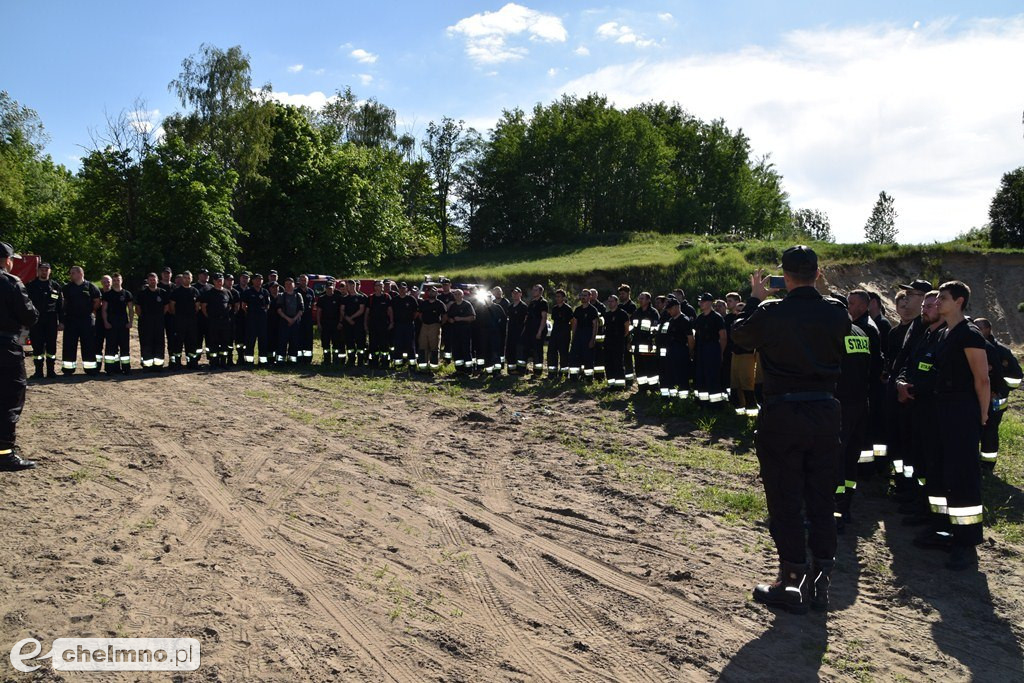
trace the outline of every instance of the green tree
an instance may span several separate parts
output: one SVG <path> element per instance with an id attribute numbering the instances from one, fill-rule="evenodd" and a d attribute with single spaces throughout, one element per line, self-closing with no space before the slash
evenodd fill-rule
<path id="1" fill-rule="evenodd" d="M 999 189 L 994 196 L 990 205 L 989 213 L 992 247 L 1024 247 L 1024 167 L 1020 167 L 1003 175 Z"/>
<path id="2" fill-rule="evenodd" d="M 895 209 L 893 197 L 882 190 L 874 206 L 871 214 L 865 226 L 865 238 L 867 242 L 879 244 L 896 244 L 897 230 L 895 222 L 898 215 Z"/>
<path id="3" fill-rule="evenodd" d="M 435 189 L 436 199 L 437 221 L 441 239 L 442 254 L 449 254 L 449 233 L 451 226 L 449 209 L 452 201 L 452 189 L 462 160 L 470 148 L 465 133 L 464 121 L 457 121 L 444 116 L 440 123 L 430 122 L 427 128 L 427 136 L 423 143 L 423 149 L 427 154 Z"/>
<path id="4" fill-rule="evenodd" d="M 804 236 L 810 240 L 826 242 L 835 242 L 835 240 L 828 215 L 824 211 L 813 209 L 804 208 L 796 210 L 793 214 L 793 226 L 799 235 Z"/>

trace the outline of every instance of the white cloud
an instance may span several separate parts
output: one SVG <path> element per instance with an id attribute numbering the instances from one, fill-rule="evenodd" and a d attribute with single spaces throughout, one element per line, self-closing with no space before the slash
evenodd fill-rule
<path id="1" fill-rule="evenodd" d="M 526 33 L 530 42 L 565 42 L 568 34 L 561 20 L 555 15 L 547 14 L 513 3 L 508 3 L 496 12 L 482 12 L 462 19 L 447 29 L 449 36 L 461 35 L 466 41 L 466 53 L 477 65 L 492 64 L 521 59 L 529 52 L 526 47 L 509 45 L 508 38 Z"/>
<path id="2" fill-rule="evenodd" d="M 162 130 L 159 126 L 160 120 L 160 113 L 159 109 L 154 109 L 150 110 L 139 110 L 129 111 L 127 115 L 129 125 L 140 133 L 153 133 L 160 130 L 160 135 L 154 135 L 158 140 L 162 135 Z"/>
<path id="3" fill-rule="evenodd" d="M 311 72 L 315 75 L 321 75 L 325 73 L 326 69 L 324 68 L 319 68 Z"/>
<path id="4" fill-rule="evenodd" d="M 590 56 L 590 50 L 585 46 L 581 45 L 575 49 L 574 53 L 579 56 Z"/>
<path id="5" fill-rule="evenodd" d="M 547 73 L 548 77 L 552 77 L 556 76 L 559 72 L 559 69 L 553 67 L 548 69 Z"/>
<path id="6" fill-rule="evenodd" d="M 358 77 L 362 85 L 366 86 L 373 82 L 373 76 L 369 74 L 358 74 Z"/>
<path id="7" fill-rule="evenodd" d="M 360 63 L 368 64 L 372 64 L 376 62 L 378 58 L 378 55 L 369 52 L 361 48 L 357 48 L 350 51 L 350 56 Z"/>
<path id="8" fill-rule="evenodd" d="M 667 12 L 657 14 L 659 20 L 666 22 L 671 22 L 674 18 L 672 14 Z"/>
<path id="9" fill-rule="evenodd" d="M 617 22 L 612 21 L 601 24 L 597 29 L 596 32 L 599 37 L 607 40 L 612 39 L 619 44 L 631 44 L 641 48 L 649 47 L 655 45 L 655 41 L 644 37 L 636 33 L 633 29 L 628 26 L 620 24 Z"/>
<path id="10" fill-rule="evenodd" d="M 319 110 L 330 101 L 336 99 L 336 95 L 328 96 L 321 91 L 314 91 L 308 94 L 298 93 L 290 93 L 283 91 L 273 91 L 268 94 L 274 100 L 283 104 L 298 106 L 305 106 L 315 110 Z"/>
<path id="11" fill-rule="evenodd" d="M 301 64 L 296 64 L 287 67 L 287 70 L 292 73 L 297 73 L 302 71 L 305 65 Z"/>
<path id="12" fill-rule="evenodd" d="M 987 221 L 987 208 L 1003 174 L 1021 164 L 1020 94 L 1005 81 L 1008 66 L 1024 63 L 1024 18 L 928 23 L 914 29 L 880 25 L 836 30 L 824 29 L 786 33 L 777 49 L 753 47 L 731 52 L 663 60 L 643 60 L 606 67 L 564 85 L 563 93 L 605 92 L 619 107 L 652 100 L 675 101 L 704 120 L 722 117 L 732 129 L 744 128 L 756 155 L 769 152 L 791 195 L 791 206 L 825 209 L 840 240 L 861 241 L 864 224 L 881 189 L 895 196 L 901 241 L 924 242 L 948 238 Z"/>

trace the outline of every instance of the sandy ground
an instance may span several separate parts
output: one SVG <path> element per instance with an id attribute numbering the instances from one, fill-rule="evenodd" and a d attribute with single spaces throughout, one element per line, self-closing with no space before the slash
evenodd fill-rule
<path id="1" fill-rule="evenodd" d="M 841 539 L 831 614 L 775 614 L 749 601 L 750 587 L 774 574 L 774 558 L 763 521 L 749 521 L 670 494 L 652 483 L 668 477 L 697 491 L 712 485 L 735 492 L 758 490 L 748 445 L 719 438 L 682 418 L 661 419 L 660 400 L 624 398 L 603 406 L 587 391 L 509 393 L 476 380 L 464 383 L 294 373 L 200 372 L 88 380 L 81 377 L 32 384 L 20 434 L 24 451 L 41 462 L 38 470 L 0 477 L 0 633 L 4 679 L 66 680 L 50 670 L 19 675 L 10 668 L 5 648 L 30 635 L 47 644 L 62 636 L 195 637 L 202 641 L 202 667 L 180 680 L 272 681 L 479 681 L 1024 680 L 1024 564 L 1021 550 L 987 534 L 979 573 L 951 574 L 942 569 L 943 555 L 915 551 L 891 504 L 875 494 L 856 501 L 858 523 Z M 659 459 L 650 444 L 714 450 L 735 461 L 736 467 L 671 464 Z M 168 680 L 162 676 L 65 674 L 67 680 Z M 630 457 L 631 477 L 596 457 L 614 451 Z"/>

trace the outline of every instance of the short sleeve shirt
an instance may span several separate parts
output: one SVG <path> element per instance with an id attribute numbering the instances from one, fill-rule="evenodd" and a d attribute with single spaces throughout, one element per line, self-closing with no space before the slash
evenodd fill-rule
<path id="1" fill-rule="evenodd" d="M 964 320 L 951 329 L 946 329 L 940 336 L 936 353 L 936 364 L 938 372 L 936 391 L 940 393 L 974 393 L 974 378 L 965 351 L 971 347 L 985 351 L 985 339 L 974 325 Z"/>

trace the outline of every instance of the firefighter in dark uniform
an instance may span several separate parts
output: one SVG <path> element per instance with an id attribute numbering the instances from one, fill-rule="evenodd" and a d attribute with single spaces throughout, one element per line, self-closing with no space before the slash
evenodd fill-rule
<path id="1" fill-rule="evenodd" d="M 165 339 L 164 314 L 170 304 L 164 291 L 158 287 L 158 279 L 156 273 L 148 273 L 147 278 L 147 285 L 139 291 L 136 297 L 136 312 L 138 319 L 138 333 L 142 366 L 145 371 L 160 371 L 164 365 L 164 343 Z"/>
<path id="2" fill-rule="evenodd" d="M 606 370 L 604 343 L 605 338 L 604 333 L 604 321 L 603 314 L 607 311 L 607 307 L 599 298 L 599 293 L 597 289 L 590 288 L 590 305 L 595 308 L 598 314 L 598 331 L 594 339 L 593 368 L 595 375 L 605 374 Z"/>
<path id="3" fill-rule="evenodd" d="M 938 341 L 945 325 L 938 313 L 937 290 L 926 294 L 922 307 L 921 321 L 927 326 L 907 358 L 907 362 L 896 380 L 898 402 L 905 407 L 904 418 L 908 420 L 910 437 L 906 450 L 908 455 L 906 465 L 914 475 L 913 497 L 900 506 L 901 511 L 912 516 L 903 520 L 906 525 L 930 525 L 927 529 L 915 539 L 915 544 L 927 548 L 936 535 L 942 547 L 948 547 L 948 521 L 944 504 L 939 503 L 938 498 L 943 498 L 941 462 L 936 438 L 937 432 L 934 422 L 936 413 L 935 392 L 937 374 L 934 367 Z"/>
<path id="4" fill-rule="evenodd" d="M 410 294 L 408 284 L 403 281 L 398 284 L 397 296 L 392 298 L 391 303 L 393 326 L 393 361 L 398 368 L 407 367 L 411 369 L 415 365 L 416 353 L 415 322 L 418 309 L 418 301 Z"/>
<path id="5" fill-rule="evenodd" d="M 366 333 L 363 317 L 366 309 L 364 298 L 358 290 L 354 281 L 346 281 L 343 301 L 342 320 L 348 365 L 353 366 L 361 361 L 365 361 Z"/>
<path id="6" fill-rule="evenodd" d="M 501 331 L 500 351 L 501 363 L 503 366 L 507 360 L 505 356 L 507 347 L 506 335 L 507 337 L 507 324 L 508 314 L 511 304 L 510 300 L 505 296 L 501 287 L 495 286 L 491 291 L 494 301 L 503 309 L 504 317 L 506 321 L 505 326 Z"/>
<path id="7" fill-rule="evenodd" d="M 624 283 L 619 286 L 617 293 L 619 300 L 618 308 L 626 312 L 630 318 L 631 324 L 638 306 L 631 298 L 631 287 Z M 636 378 L 634 363 L 634 356 L 631 336 L 627 336 L 624 357 L 625 378 L 627 383 L 633 382 Z"/>
<path id="8" fill-rule="evenodd" d="M 204 353 L 209 354 L 208 325 L 208 319 L 203 315 L 197 316 L 197 333 L 198 351 L 200 358 Z M 197 274 L 197 280 L 194 286 L 199 293 L 200 301 L 201 302 L 206 293 L 213 289 L 213 285 L 209 281 L 209 271 L 205 268 L 201 268 Z"/>
<path id="9" fill-rule="evenodd" d="M 88 375 L 96 375 L 99 371 L 95 356 L 95 313 L 100 305 L 100 292 L 93 284 L 85 279 L 83 269 L 79 266 L 73 266 L 70 270 L 71 280 L 62 287 L 62 295 L 64 306 L 64 334 L 62 346 L 62 373 L 67 375 L 74 374 L 77 367 L 76 357 L 80 345 L 83 368 Z"/>
<path id="10" fill-rule="evenodd" d="M 569 354 L 569 377 L 573 380 L 579 380 L 581 376 L 588 380 L 592 380 L 594 376 L 594 351 L 599 325 L 600 313 L 591 303 L 591 293 L 589 289 L 582 289 L 579 298 L 580 304 L 574 309 L 571 326 L 572 330 L 572 336 Z"/>
<path id="11" fill-rule="evenodd" d="M 267 365 L 275 354 L 277 350 L 269 345 L 268 328 L 268 318 L 270 307 L 270 296 L 268 292 L 263 286 L 263 276 L 257 272 L 252 277 L 248 285 L 240 295 L 240 307 L 245 309 L 243 320 L 245 321 L 243 361 L 251 366 L 258 360 L 261 367 Z"/>
<path id="12" fill-rule="evenodd" d="M 655 298 L 654 308 L 659 312 L 659 322 L 655 338 L 655 343 L 658 348 L 658 371 L 659 376 L 658 389 L 662 398 L 667 399 L 671 397 L 671 389 L 669 385 L 669 379 L 672 372 L 668 363 L 668 335 L 669 323 L 672 317 L 667 303 L 675 297 L 661 295 Z M 689 391 L 682 397 L 686 398 Z"/>
<path id="13" fill-rule="evenodd" d="M 840 302 L 823 296 L 813 287 L 820 273 L 816 253 L 802 244 L 785 250 L 782 261 L 787 297 L 762 303 L 769 293 L 762 270 L 751 277 L 752 295 L 745 306 L 744 315 L 734 324 L 733 337 L 738 345 L 757 350 L 764 367 L 764 403 L 757 419 L 756 446 L 770 519 L 770 529 L 781 562 L 778 578 L 772 585 L 758 584 L 753 593 L 755 601 L 797 613 L 806 613 L 809 601 L 816 609 L 827 609 L 829 586 L 836 548 L 836 534 L 834 493 L 840 454 L 841 408 L 834 395 L 845 352 L 845 341 L 852 329 L 849 315 Z M 810 546 L 813 563 L 809 574 L 805 549 Z M 804 513 L 811 529 L 805 533 Z"/>
<path id="14" fill-rule="evenodd" d="M 248 337 L 246 323 L 246 308 L 241 304 L 243 294 L 249 289 L 250 281 L 250 273 L 246 272 L 239 273 L 238 279 L 234 286 L 238 302 L 237 311 L 235 316 L 233 337 L 235 341 L 237 360 L 239 364 L 245 363 L 252 364 L 251 361 L 246 360 L 246 355 Z"/>
<path id="15" fill-rule="evenodd" d="M 241 299 L 237 290 L 234 285 L 234 279 L 233 275 L 225 273 L 224 278 L 224 290 L 229 293 L 232 313 L 230 324 L 228 327 L 228 338 L 226 360 L 226 364 L 229 368 L 235 365 L 235 352 L 242 348 L 244 343 L 244 337 L 236 336 L 237 324 L 237 312 L 241 307 Z"/>
<path id="16" fill-rule="evenodd" d="M 525 373 L 526 369 L 526 351 L 522 347 L 522 339 L 529 311 L 527 304 L 522 301 L 522 290 L 516 286 L 511 293 L 511 300 L 507 312 L 507 322 L 505 354 L 507 369 L 510 375 L 516 372 Z"/>
<path id="17" fill-rule="evenodd" d="M 16 427 L 23 409 L 27 384 L 24 359 L 24 343 L 29 330 L 37 323 L 39 316 L 20 279 L 12 274 L 14 251 L 9 244 L 0 241 L 0 471 L 14 471 L 35 468 L 35 462 L 21 458 L 16 449 Z"/>
<path id="18" fill-rule="evenodd" d="M 565 290 L 559 289 L 554 292 L 554 303 L 550 312 L 552 327 L 548 345 L 547 364 L 547 371 L 550 379 L 560 374 L 568 377 L 569 369 L 568 357 L 571 338 L 571 330 L 573 315 L 573 311 L 566 301 L 567 296 Z"/>
<path id="19" fill-rule="evenodd" d="M 327 283 L 326 288 L 316 300 L 316 306 L 319 312 L 319 326 L 323 356 L 322 365 L 332 365 L 336 362 L 340 364 L 344 359 L 344 342 L 341 328 L 341 311 L 343 303 L 343 296 L 335 289 L 335 283 L 332 281 Z"/>
<path id="20" fill-rule="evenodd" d="M 681 303 L 676 298 L 669 298 L 666 303 L 665 312 L 667 318 L 666 322 L 662 323 L 664 356 L 665 363 L 660 373 L 660 381 L 664 396 L 686 398 L 689 394 L 688 388 L 691 375 L 692 360 L 696 345 L 692 320 L 683 312 Z"/>
<path id="21" fill-rule="evenodd" d="M 659 325 L 660 314 L 653 306 L 650 293 L 642 292 L 638 298 L 639 305 L 632 315 L 631 340 L 636 381 L 640 392 L 646 392 L 653 391 L 659 382 L 657 347 L 655 341 L 655 335 Z"/>
<path id="22" fill-rule="evenodd" d="M 268 281 L 266 288 L 270 302 L 267 314 L 267 349 L 269 353 L 268 359 L 271 366 L 278 364 L 278 354 L 281 332 L 281 328 L 284 322 L 279 314 L 278 302 L 281 291 L 280 283 L 276 280 L 272 281 Z"/>
<path id="23" fill-rule="evenodd" d="M 112 288 L 102 295 L 101 312 L 101 324 L 107 333 L 105 365 L 108 374 L 120 373 L 126 375 L 130 373 L 130 332 L 133 326 L 134 312 L 134 297 L 131 292 L 123 287 L 123 276 L 116 272 L 112 277 Z"/>
<path id="24" fill-rule="evenodd" d="M 52 379 L 55 375 L 55 367 L 58 329 L 62 329 L 63 299 L 60 285 L 51 279 L 51 266 L 47 263 L 40 263 L 37 270 L 37 277 L 25 287 L 32 302 L 39 314 L 38 322 L 32 327 L 30 334 L 32 345 L 32 352 L 35 369 L 32 379 L 42 379 L 45 362 L 46 375 Z"/>
<path id="25" fill-rule="evenodd" d="M 527 305 L 527 314 L 522 333 L 522 347 L 524 354 L 522 369 L 524 373 L 528 371 L 526 362 L 532 360 L 532 371 L 535 376 L 539 376 L 543 373 L 544 353 L 544 343 L 548 333 L 547 324 L 549 312 L 549 306 L 547 301 L 544 297 L 544 286 L 537 284 L 531 288 L 531 297 Z"/>
<path id="26" fill-rule="evenodd" d="M 850 333 L 844 340 L 844 355 L 835 394 L 841 405 L 841 455 L 837 471 L 835 519 L 838 533 L 844 533 L 845 526 L 852 521 L 851 513 L 852 501 L 858 482 L 857 469 L 861 453 L 868 445 L 869 396 L 872 364 L 869 339 L 866 332 L 854 322 Z M 848 299 L 833 293 L 833 297 L 848 307 Z"/>
<path id="27" fill-rule="evenodd" d="M 199 312 L 200 292 L 192 283 L 192 275 L 190 271 L 183 271 L 181 285 L 171 291 L 169 305 L 174 314 L 177 338 L 181 342 L 188 368 L 195 369 L 198 365 L 200 355 L 198 323 L 200 316 Z"/>
<path id="28" fill-rule="evenodd" d="M 977 328 L 963 316 L 970 297 L 970 287 L 959 281 L 949 281 L 939 287 L 938 309 L 946 328 L 940 334 L 935 356 L 936 386 L 936 408 L 935 423 L 941 431 L 938 440 L 944 493 L 947 512 L 952 531 L 952 547 L 947 569 L 964 570 L 977 565 L 977 547 L 982 541 L 983 509 L 981 495 L 981 472 L 979 447 L 982 430 L 988 419 L 991 397 L 985 340 Z"/>
<path id="29" fill-rule="evenodd" d="M 368 339 L 369 347 L 369 363 L 371 367 L 387 367 L 390 354 L 390 334 L 393 329 L 393 312 L 391 308 L 391 296 L 385 292 L 383 281 L 376 281 L 374 285 L 373 294 L 369 296 L 366 302 L 366 311 L 363 318 L 363 327 Z"/>
<path id="30" fill-rule="evenodd" d="M 296 278 L 296 290 L 303 298 L 304 308 L 306 312 L 300 320 L 299 337 L 299 364 L 312 364 L 314 333 L 314 319 L 312 312 L 315 296 L 314 292 L 308 287 L 308 275 L 302 274 Z"/>
<path id="31" fill-rule="evenodd" d="M 625 388 L 626 384 L 625 358 L 631 320 L 629 313 L 619 308 L 619 299 L 617 295 L 610 295 L 607 301 L 607 309 L 603 316 L 605 331 L 606 371 L 606 383 L 609 388 Z"/>
<path id="32" fill-rule="evenodd" d="M 480 346 L 477 359 L 478 365 L 483 367 L 486 375 L 501 374 L 502 341 L 507 324 L 506 314 L 503 307 L 491 297 L 486 290 L 481 290 L 479 301 L 475 307 L 477 312 L 476 322 L 480 329 Z"/>
<path id="33" fill-rule="evenodd" d="M 886 453 L 892 464 L 896 500 L 902 503 L 913 503 L 918 496 L 911 445 L 912 441 L 911 427 L 912 419 L 909 406 L 898 401 L 896 381 L 907 365 L 910 356 L 927 327 L 922 318 L 922 305 L 925 295 L 932 290 L 931 282 L 918 279 L 909 284 L 899 286 L 903 291 L 901 321 L 905 315 L 909 320 L 889 332 L 889 350 L 891 362 L 887 359 L 886 367 L 888 371 L 885 415 Z"/>
<path id="34" fill-rule="evenodd" d="M 94 346 L 97 364 L 97 368 L 102 372 L 103 365 L 105 356 L 104 351 L 107 339 L 107 331 L 103 326 L 101 314 L 102 308 L 102 299 L 104 294 L 110 291 L 112 284 L 112 277 L 104 274 L 101 278 L 100 292 L 101 298 L 100 308 L 96 310 L 96 322 L 94 326 L 95 334 L 95 339 Z"/>
<path id="35" fill-rule="evenodd" d="M 1024 373 L 1018 361 L 1010 348 L 997 340 L 994 336 L 990 321 L 984 318 L 976 318 L 975 323 L 981 333 L 986 339 L 986 348 L 990 370 L 990 383 L 992 395 L 988 420 L 982 432 L 981 445 L 981 458 L 983 472 L 990 472 L 994 470 L 998 458 L 999 444 L 999 426 L 1008 404 L 1009 392 L 1020 385 Z"/>
<path id="36" fill-rule="evenodd" d="M 451 360 L 453 356 L 450 339 L 451 335 L 451 322 L 442 322 L 441 331 L 441 342 L 442 358 L 445 360 Z M 442 278 L 440 282 L 441 286 L 441 290 L 437 292 L 436 299 L 445 305 L 446 309 L 454 302 L 454 295 L 452 291 L 451 281 L 447 278 Z"/>
<path id="37" fill-rule="evenodd" d="M 453 301 L 446 311 L 446 320 L 450 325 L 450 336 L 452 344 L 452 353 L 455 363 L 455 372 L 468 372 L 474 368 L 471 343 L 472 324 L 476 317 L 476 312 L 471 302 L 466 299 L 461 289 L 452 289 Z"/>
<path id="38" fill-rule="evenodd" d="M 164 316 L 164 328 L 170 367 L 179 367 L 183 344 L 177 332 L 177 325 L 174 316 L 169 307 Z M 169 302 L 173 290 L 180 285 L 180 281 L 176 284 L 172 269 L 168 266 L 163 268 L 157 285 L 164 293 L 164 300 Z"/>
<path id="39" fill-rule="evenodd" d="M 876 324 L 869 314 L 870 295 L 866 290 L 856 289 L 849 292 L 847 299 L 849 313 L 853 324 L 864 332 L 870 343 L 870 352 L 872 387 L 883 375 L 883 357 L 880 334 Z M 888 448 L 882 444 L 883 439 L 879 438 L 876 424 L 869 418 L 877 413 L 870 406 L 870 394 L 869 397 L 869 412 L 868 435 L 870 443 L 866 445 L 859 459 L 861 466 L 869 472 L 888 472 L 888 467 L 883 465 Z M 882 459 L 878 468 L 871 464 L 877 459 Z"/>
<path id="40" fill-rule="evenodd" d="M 437 293 L 436 287 L 432 285 L 426 288 L 423 299 L 418 302 L 418 318 L 420 322 L 420 329 L 418 335 L 418 349 L 421 355 L 418 365 L 418 370 L 437 370 L 440 366 L 440 342 L 442 321 L 446 312 L 446 306 L 436 298 Z"/>
<path id="41" fill-rule="evenodd" d="M 229 347 L 234 314 L 231 292 L 224 285 L 224 275 L 220 273 L 213 273 L 213 287 L 204 294 L 201 300 L 202 314 L 206 318 L 210 350 L 208 356 L 210 367 L 223 369 L 228 366 Z"/>
<path id="42" fill-rule="evenodd" d="M 696 346 L 694 360 L 696 367 L 696 381 L 695 386 L 699 400 L 703 402 L 719 402 L 725 397 L 721 383 L 721 367 L 724 353 L 728 340 L 723 317 L 713 309 L 714 297 L 709 293 L 704 293 L 699 298 L 700 312 L 694 321 Z"/>

